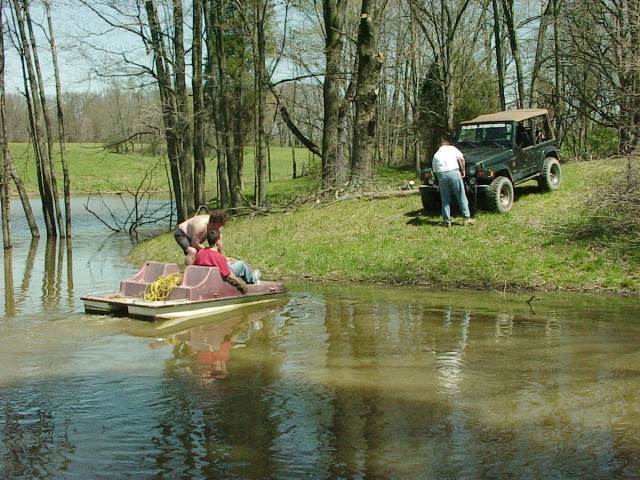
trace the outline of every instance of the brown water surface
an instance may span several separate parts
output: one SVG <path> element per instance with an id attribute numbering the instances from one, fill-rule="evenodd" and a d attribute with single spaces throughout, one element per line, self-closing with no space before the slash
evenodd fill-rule
<path id="1" fill-rule="evenodd" d="M 0 479 L 609 479 L 640 478 L 640 397 L 639 306 L 636 298 L 549 294 L 525 294 L 468 291 L 436 292 L 423 289 L 290 283 L 291 295 L 262 309 L 248 309 L 171 328 L 134 320 L 84 315 L 79 297 L 90 292 L 116 289 L 118 281 L 137 270 L 122 259 L 132 242 L 125 236 L 111 236 L 88 218 L 72 241 L 72 249 L 42 240 L 30 247 L 26 234 L 12 252 L 4 254 L 0 330 L 3 365 L 0 374 Z"/>

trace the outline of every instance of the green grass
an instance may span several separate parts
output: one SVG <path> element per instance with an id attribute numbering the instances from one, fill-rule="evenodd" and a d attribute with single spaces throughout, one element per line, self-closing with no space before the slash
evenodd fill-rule
<path id="1" fill-rule="evenodd" d="M 105 151 L 101 144 L 68 144 L 66 148 L 72 192 L 77 194 L 144 191 L 169 192 L 168 166 L 166 157 L 131 154 L 121 154 Z M 291 148 L 271 147 L 271 154 L 270 182 L 267 188 L 268 193 L 274 197 L 292 198 L 300 194 L 300 189 L 307 190 L 312 186 L 311 176 L 302 182 L 286 183 L 293 176 L 293 154 Z M 31 144 L 10 144 L 10 151 L 20 175 L 29 193 L 36 194 L 38 190 L 35 161 Z M 317 169 L 318 158 L 309 157 L 308 150 L 299 148 L 295 152 L 298 175 L 310 170 Z M 247 148 L 245 158 L 245 195 L 252 196 L 254 183 L 254 157 L 252 148 Z M 206 184 L 209 197 L 214 197 L 216 190 L 216 159 L 210 156 L 207 160 Z M 58 155 L 56 159 L 56 172 L 61 193 L 63 179 L 61 162 Z"/>
<path id="2" fill-rule="evenodd" d="M 244 259 L 263 271 L 265 278 L 305 278 L 328 280 L 492 289 L 499 291 L 518 289 L 638 293 L 640 287 L 638 251 L 623 244 L 607 246 L 589 239 L 575 240 L 573 233 L 584 221 L 585 212 L 584 201 L 594 178 L 620 175 L 626 163 L 622 160 L 603 160 L 563 165 L 564 183 L 560 191 L 543 194 L 528 186 L 516 187 L 517 202 L 507 215 L 480 212 L 475 226 L 456 225 L 448 229 L 440 227 L 440 213 L 424 213 L 418 195 L 408 195 L 375 200 L 356 200 L 335 202 L 327 206 L 306 207 L 293 213 L 233 219 L 225 228 L 226 255 Z M 151 259 L 182 263 L 183 256 L 170 233 L 141 244 L 129 256 L 136 265 Z"/>

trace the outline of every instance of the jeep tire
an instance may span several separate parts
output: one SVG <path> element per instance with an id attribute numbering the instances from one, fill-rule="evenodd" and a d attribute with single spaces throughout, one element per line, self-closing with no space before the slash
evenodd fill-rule
<path id="1" fill-rule="evenodd" d="M 500 213 L 505 213 L 510 211 L 512 207 L 514 198 L 514 191 L 512 183 L 509 178 L 502 176 L 496 178 L 491 182 L 488 202 L 489 209 L 497 211 Z"/>
<path id="2" fill-rule="evenodd" d="M 544 160 L 538 181 L 538 186 L 541 191 L 546 192 L 558 190 L 562 182 L 562 174 L 559 161 L 553 157 L 548 157 Z"/>
<path id="3" fill-rule="evenodd" d="M 421 198 L 423 207 L 426 212 L 435 212 L 441 210 L 441 200 L 439 192 L 436 190 L 421 188 Z"/>

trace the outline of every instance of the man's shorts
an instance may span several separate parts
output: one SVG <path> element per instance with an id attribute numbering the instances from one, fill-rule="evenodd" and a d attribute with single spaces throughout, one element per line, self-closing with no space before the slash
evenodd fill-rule
<path id="1" fill-rule="evenodd" d="M 180 228 L 176 228 L 174 232 L 174 236 L 176 240 L 176 241 L 182 248 L 186 255 L 188 249 L 191 245 L 191 239 L 184 234 Z"/>

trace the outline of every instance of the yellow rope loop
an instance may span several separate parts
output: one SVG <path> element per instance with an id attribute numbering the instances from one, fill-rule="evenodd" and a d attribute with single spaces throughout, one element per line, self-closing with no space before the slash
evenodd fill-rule
<path id="1" fill-rule="evenodd" d="M 148 284 L 145 289 L 143 300 L 152 301 L 158 301 L 165 300 L 169 295 L 172 289 L 179 284 L 183 276 L 177 272 L 172 274 L 159 276 L 157 280 Z"/>

